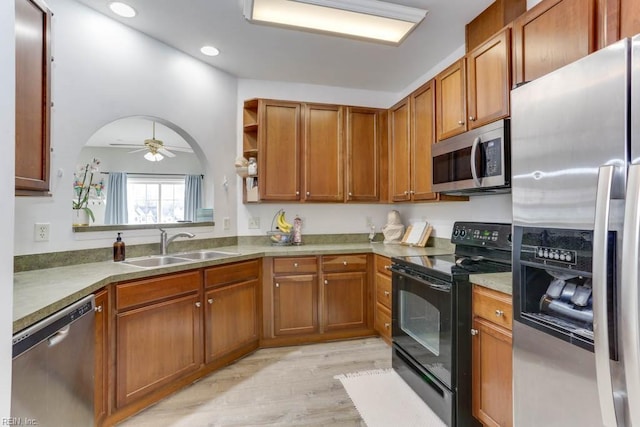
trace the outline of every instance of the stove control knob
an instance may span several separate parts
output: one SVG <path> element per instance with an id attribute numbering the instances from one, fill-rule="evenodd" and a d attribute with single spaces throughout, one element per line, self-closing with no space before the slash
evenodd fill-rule
<path id="1" fill-rule="evenodd" d="M 463 228 L 460 232 L 460 237 L 464 238 L 466 235 L 466 230 L 464 229 Z"/>
<path id="2" fill-rule="evenodd" d="M 456 228 L 453 233 L 453 236 L 456 237 L 460 234 L 460 230 Z"/>

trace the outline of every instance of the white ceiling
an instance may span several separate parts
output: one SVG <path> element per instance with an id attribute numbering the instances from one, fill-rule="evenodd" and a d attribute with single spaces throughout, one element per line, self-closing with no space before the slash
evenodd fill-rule
<path id="1" fill-rule="evenodd" d="M 401 45 L 397 47 L 345 38 L 248 23 L 243 16 L 243 0 L 123 0 L 138 10 L 138 16 L 129 19 L 117 17 L 108 8 L 108 0 L 77 0 L 96 10 L 169 45 L 240 78 L 305 83 L 379 91 L 400 92 L 432 68 L 464 43 L 464 26 L 494 1 L 492 0 L 386 0 L 390 2 L 429 10 L 426 17 Z M 206 57 L 198 51 L 202 45 L 213 45 L 221 51 L 218 57 Z"/>

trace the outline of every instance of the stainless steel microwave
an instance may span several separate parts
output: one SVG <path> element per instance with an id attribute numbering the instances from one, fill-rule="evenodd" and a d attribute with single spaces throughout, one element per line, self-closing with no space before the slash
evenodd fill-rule
<path id="1" fill-rule="evenodd" d="M 490 194 L 510 192 L 511 183 L 510 156 L 510 119 L 503 119 L 439 142 L 432 145 L 432 160 L 433 188 L 435 192 L 458 195 Z"/>

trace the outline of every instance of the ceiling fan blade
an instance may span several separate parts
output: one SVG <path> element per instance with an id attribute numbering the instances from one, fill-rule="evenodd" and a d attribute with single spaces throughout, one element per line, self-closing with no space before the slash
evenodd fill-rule
<path id="1" fill-rule="evenodd" d="M 168 157 L 175 157 L 175 154 L 172 153 L 165 148 L 158 148 L 158 152 Z"/>
<path id="2" fill-rule="evenodd" d="M 128 152 L 129 154 L 131 153 L 135 153 L 143 151 L 145 151 L 148 149 L 144 147 L 143 148 L 139 148 L 135 150 L 133 150 Z"/>

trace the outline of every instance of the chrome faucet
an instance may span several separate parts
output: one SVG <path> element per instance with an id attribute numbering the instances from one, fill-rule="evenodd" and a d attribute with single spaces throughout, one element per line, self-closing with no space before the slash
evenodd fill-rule
<path id="1" fill-rule="evenodd" d="M 167 238 L 167 234 L 166 230 L 160 228 L 161 234 L 160 239 L 161 251 L 161 255 L 166 255 L 168 246 L 172 241 L 179 237 L 185 237 L 192 238 L 196 235 L 188 232 L 181 232 L 171 236 L 171 237 Z"/>

